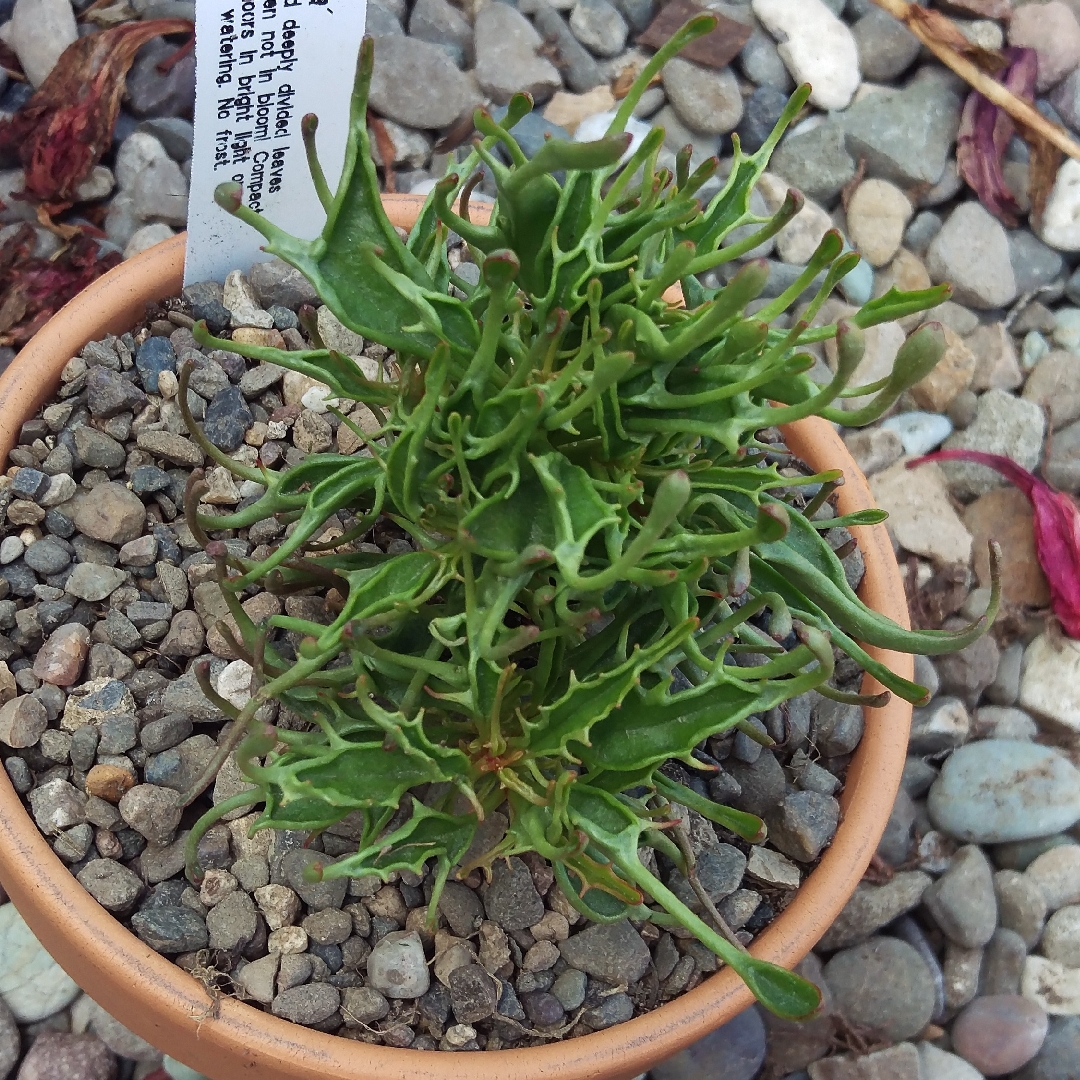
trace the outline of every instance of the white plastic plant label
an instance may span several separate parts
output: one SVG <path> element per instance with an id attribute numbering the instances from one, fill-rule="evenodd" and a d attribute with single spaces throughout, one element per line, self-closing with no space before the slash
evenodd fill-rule
<path id="1" fill-rule="evenodd" d="M 197 82 L 185 281 L 223 280 L 228 272 L 265 258 L 258 233 L 214 204 L 213 193 L 218 184 L 234 180 L 242 185 L 244 203 L 295 236 L 314 240 L 326 219 L 310 177 L 301 132 L 301 119 L 308 112 L 319 115 L 318 154 L 332 191 L 342 170 L 355 63 L 365 27 L 366 0 L 196 0 Z"/>

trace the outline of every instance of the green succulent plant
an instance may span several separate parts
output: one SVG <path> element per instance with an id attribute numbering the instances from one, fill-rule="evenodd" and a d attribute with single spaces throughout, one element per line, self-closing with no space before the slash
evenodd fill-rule
<path id="1" fill-rule="evenodd" d="M 674 827 L 671 803 L 683 804 L 752 843 L 766 834 L 761 818 L 716 804 L 661 771 L 672 760 L 703 769 L 694 749 L 706 739 L 734 728 L 763 739 L 748 719 L 810 689 L 844 701 L 866 700 L 830 687 L 835 654 L 847 656 L 902 698 L 919 701 L 926 690 L 897 676 L 863 650 L 866 644 L 933 655 L 963 647 L 990 625 L 997 607 L 960 633 L 905 631 L 867 608 L 849 586 L 822 529 L 881 521 L 877 510 L 827 520 L 818 511 L 840 474 L 791 477 L 769 462 L 760 429 L 816 415 L 849 425 L 870 423 L 939 361 L 942 330 L 930 323 L 910 334 L 890 375 L 870 386 L 847 388 L 863 353 L 862 329 L 938 305 L 947 289 L 892 292 L 867 304 L 851 320 L 813 329 L 808 326 L 857 258 L 829 231 L 801 276 L 786 291 L 748 315 L 747 306 L 762 294 L 768 277 L 764 261 L 749 262 L 721 289 L 706 288 L 700 276 L 745 255 L 787 224 L 802 201 L 794 192 L 769 220 L 749 211 L 750 193 L 810 88 L 799 88 L 767 143 L 754 155 L 736 154 L 725 185 L 704 207 L 694 197 L 718 169 L 715 157 L 690 173 L 688 146 L 672 171 L 657 166 L 663 130 L 654 129 L 624 162 L 631 138 L 621 132 L 648 83 L 691 40 L 714 25 L 711 15 L 690 20 L 646 65 L 601 141 L 574 144 L 552 138 L 529 160 L 512 135 L 533 104 L 518 94 L 500 124 L 483 109 L 474 120 L 480 138 L 466 160 L 433 189 L 406 242 L 390 224 L 382 207 L 365 124 L 374 45 L 364 40 L 352 100 L 351 128 L 340 187 L 330 192 L 314 151 L 314 117 L 303 130 L 327 225 L 317 240 L 296 240 L 243 206 L 235 184 L 218 189 L 217 201 L 265 237 L 266 249 L 300 269 L 346 328 L 397 352 L 397 381 L 366 379 L 352 359 L 325 348 L 289 353 L 214 338 L 197 327 L 199 342 L 271 362 L 327 383 L 365 450 L 361 455 L 314 454 L 280 473 L 244 466 L 209 444 L 187 413 L 187 424 L 213 460 L 266 492 L 253 505 L 223 516 L 204 516 L 197 510 L 205 487 L 196 473 L 186 498 L 190 526 L 217 564 L 219 579 L 241 639 L 233 645 L 254 668 L 252 699 L 238 711 L 213 690 L 205 664 L 196 670 L 205 694 L 236 722 L 186 803 L 193 803 L 231 751 L 252 788 L 208 811 L 189 837 L 188 872 L 198 880 L 196 848 L 207 827 L 238 806 L 263 806 L 255 827 L 322 831 L 354 813 L 363 823 L 357 851 L 315 872 L 329 877 L 418 873 L 434 862 L 430 913 L 448 877 L 524 851 L 549 859 L 566 900 L 591 920 L 645 919 L 689 930 L 736 971 L 770 1010 L 794 1018 L 816 1011 L 820 995 L 801 977 L 752 957 L 729 932 L 703 892 L 704 917 L 695 913 L 642 862 L 643 848 L 666 855 L 694 883 L 692 851 Z M 329 626 L 282 614 L 257 627 L 239 599 L 253 585 L 277 592 L 336 589 L 337 612 Z M 208 531 L 245 528 L 273 515 L 293 526 L 288 538 L 260 563 L 230 554 Z M 382 515 L 401 526 L 416 549 L 398 555 L 358 551 L 358 542 Z M 488 225 L 469 220 L 468 197 L 485 165 L 494 174 L 498 198 Z M 836 374 L 819 384 L 810 375 L 812 342 L 836 338 Z M 505 835 L 489 851 L 473 852 L 478 826 L 500 807 L 510 821 Z M 478 285 L 453 272 L 447 247 L 452 229 L 480 266 Z M 259 722 L 259 706 L 274 699 L 308 723 L 301 732 Z M 790 330 L 771 326 L 823 272 L 824 282 Z M 383 426 L 365 435 L 345 414 L 353 401 L 368 406 Z M 346 510 L 357 519 L 343 536 L 317 543 L 330 515 Z M 873 395 L 864 407 L 842 411 L 841 397 Z M 721 246 L 734 228 L 756 226 L 748 238 Z M 301 643 L 291 656 L 278 632 L 295 632 Z M 685 308 L 663 298 L 670 286 L 681 285 Z"/>

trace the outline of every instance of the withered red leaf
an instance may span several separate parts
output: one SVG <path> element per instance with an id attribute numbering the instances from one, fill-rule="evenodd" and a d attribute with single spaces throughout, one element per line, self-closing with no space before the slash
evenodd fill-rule
<path id="1" fill-rule="evenodd" d="M 977 463 L 993 469 L 1023 491 L 1032 505 L 1036 554 L 1049 584 L 1052 608 L 1065 633 L 1070 637 L 1080 639 L 1080 509 L 1068 494 L 1057 491 L 1006 456 L 970 450 L 942 450 L 907 462 L 910 469 L 928 461 L 959 460 Z"/>
<path id="2" fill-rule="evenodd" d="M 38 239 L 33 226 L 24 224 L 0 246 L 0 344 L 20 346 L 30 339 L 52 315 L 93 281 L 121 261 L 121 255 L 115 251 L 102 255 L 95 240 L 84 234 L 76 235 L 57 256 L 47 259 L 31 255 Z"/>
<path id="3" fill-rule="evenodd" d="M 193 25 L 185 19 L 164 19 L 141 22 L 129 22 L 80 38 L 66 49 L 45 81 L 23 108 L 0 125 L 0 151 L 17 154 L 25 169 L 27 195 L 55 204 L 73 202 L 76 188 L 110 146 L 127 74 L 140 47 L 157 36 L 193 32 Z"/>
<path id="4" fill-rule="evenodd" d="M 681 50 L 680 57 L 716 69 L 724 68 L 739 54 L 751 35 L 751 26 L 727 17 L 717 12 L 711 12 L 718 20 L 716 28 L 709 33 L 693 41 Z M 659 12 L 650 25 L 637 39 L 638 44 L 659 49 L 690 19 L 703 13 L 706 9 L 690 0 L 670 0 Z"/>
<path id="5" fill-rule="evenodd" d="M 1015 131 L 1014 121 L 1007 113 L 976 91 L 972 91 L 965 102 L 957 142 L 957 163 L 962 178 L 975 191 L 984 207 L 1011 228 L 1017 225 L 1020 208 L 1005 181 L 1002 168 L 1004 154 Z M 1034 49 L 1010 48 L 1003 50 L 1008 66 L 997 79 L 1015 96 L 1029 103 L 1033 102 L 1037 71 L 1037 57 Z"/>

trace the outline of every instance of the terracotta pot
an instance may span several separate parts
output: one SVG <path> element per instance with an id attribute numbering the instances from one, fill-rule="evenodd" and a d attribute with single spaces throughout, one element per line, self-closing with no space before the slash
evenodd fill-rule
<path id="1" fill-rule="evenodd" d="M 528 1050 L 454 1054 L 400 1050 L 350 1041 L 289 1023 L 226 996 L 214 1009 L 200 983 L 136 938 L 87 894 L 55 855 L 0 770 L 0 881 L 42 943 L 79 985 L 123 1023 L 173 1057 L 218 1080 L 486 1080 L 628 1080 L 730 1020 L 754 1000 L 739 979 L 727 968 L 662 1008 L 605 1031 Z M 842 797 L 843 819 L 834 841 L 788 907 L 752 945 L 753 954 L 790 967 L 804 957 L 837 916 L 863 874 L 888 820 L 905 758 L 911 706 L 894 696 L 886 708 L 867 712 L 865 734 L 853 758 Z M 115 268 L 72 301 L 39 332 L 0 379 L 0 454 L 9 453 L 22 426 L 55 392 L 63 366 L 86 342 L 129 329 L 143 316 L 145 303 L 179 293 L 182 280 L 184 236 L 178 236 Z M 838 491 L 841 514 L 873 506 L 868 485 L 831 425 L 815 418 L 791 426 L 785 432 L 790 449 L 815 469 L 843 468 L 846 484 Z M 878 526 L 853 529 L 866 561 L 863 601 L 903 625 L 908 625 L 905 594 L 886 530 Z M 409 225 L 422 199 L 406 197 L 386 200 L 394 222 Z M 913 664 L 909 656 L 869 649 L 902 676 L 912 678 Z M 869 679 L 866 690 L 881 689 Z"/>

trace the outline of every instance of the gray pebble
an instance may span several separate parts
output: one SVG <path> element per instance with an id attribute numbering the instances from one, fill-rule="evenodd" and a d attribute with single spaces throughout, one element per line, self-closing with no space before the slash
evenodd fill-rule
<path id="1" fill-rule="evenodd" d="M 485 970 L 478 964 L 470 963 L 454 969 L 448 977 L 453 1012 L 459 1023 L 474 1023 L 492 1016 L 498 1002 L 498 993 L 495 983 Z"/>
<path id="2" fill-rule="evenodd" d="M 1080 775 L 1070 761 L 1051 748 L 1016 740 L 986 740 L 963 745 L 949 757 L 929 792 L 928 807 L 931 819 L 939 829 L 959 839 L 977 843 L 995 843 L 1045 837 L 1074 824 L 1080 817 Z"/>
<path id="3" fill-rule="evenodd" d="M 309 882 L 303 875 L 307 867 L 317 863 L 325 863 L 329 861 L 323 853 L 306 848 L 300 848 L 286 852 L 281 861 L 281 872 L 284 878 L 284 883 L 291 887 L 310 908 L 317 911 L 329 908 L 340 908 L 344 902 L 349 880 L 345 878 L 330 879 L 318 882 Z"/>
<path id="4" fill-rule="evenodd" d="M 328 1019 L 339 1009 L 341 997 L 338 989 L 326 983 L 319 982 L 299 986 L 282 991 L 274 999 L 271 1005 L 273 1015 L 304 1025 L 317 1025 Z"/>
<path id="5" fill-rule="evenodd" d="M 767 1031 L 760 1012 L 755 1008 L 748 1008 L 723 1025 L 677 1054 L 653 1067 L 651 1074 L 654 1080 L 688 1080 L 700 1077 L 715 1077 L 719 1080 L 753 1080 L 758 1074 L 765 1060 L 767 1044 Z"/>
<path id="6" fill-rule="evenodd" d="M 585 1000 L 587 984 L 587 977 L 585 973 L 574 968 L 570 967 L 556 977 L 550 991 L 558 1000 L 565 1010 L 570 1011 L 579 1008 Z"/>
<path id="7" fill-rule="evenodd" d="M 880 886 L 864 882 L 860 883 L 840 914 L 819 942 L 820 949 L 828 951 L 852 945 L 866 938 L 919 904 L 932 879 L 926 874 L 915 871 L 902 871 Z"/>
<path id="8" fill-rule="evenodd" d="M 565 1009 L 558 997 L 551 993 L 544 991 L 536 991 L 522 995 L 520 1000 L 529 1021 L 533 1025 L 540 1028 L 551 1027 L 562 1023 L 565 1017 Z"/>
<path id="9" fill-rule="evenodd" d="M 839 804 L 834 797 L 811 791 L 800 791 L 785 797 L 778 812 L 769 817 L 769 837 L 772 845 L 785 854 L 798 861 L 809 862 L 816 859 L 835 834 L 839 821 Z"/>
<path id="10" fill-rule="evenodd" d="M 994 876 L 994 888 L 997 899 L 1000 927 L 1018 934 L 1029 949 L 1036 945 L 1042 933 L 1048 910 L 1046 900 L 1038 886 L 1018 870 L 999 870 Z"/>
<path id="11" fill-rule="evenodd" d="M 651 963 L 651 955 L 642 938 L 626 919 L 614 923 L 594 925 L 558 944 L 560 952 L 567 964 L 611 985 L 632 984 L 642 977 Z"/>
<path id="12" fill-rule="evenodd" d="M 230 951 L 240 948 L 249 943 L 255 935 L 258 923 L 254 902 L 246 892 L 235 891 L 230 893 L 210 910 L 206 917 L 206 924 L 209 935 L 209 948 Z"/>
<path id="13" fill-rule="evenodd" d="M 783 800 L 786 789 L 786 779 L 783 769 L 772 752 L 764 752 L 752 764 L 730 759 L 726 764 L 727 771 L 740 786 L 741 792 L 738 797 L 731 800 L 731 804 L 741 810 L 762 816 L 771 811 Z"/>
<path id="14" fill-rule="evenodd" d="M 696 872 L 698 879 L 713 903 L 718 903 L 738 888 L 746 868 L 746 856 L 732 845 L 721 844 L 714 848 L 703 849 L 696 858 Z M 677 897 L 698 913 L 702 910 L 701 902 L 682 873 L 675 869 L 668 878 L 667 885 Z"/>
<path id="15" fill-rule="evenodd" d="M 1034 1059 L 1014 1074 L 1015 1080 L 1073 1080 L 1076 1074 L 1076 1065 L 1080 1058 L 1080 1017 L 1072 1016 L 1052 1017 L 1048 1033 L 1039 1052 Z"/>
<path id="16" fill-rule="evenodd" d="M 784 139 L 771 160 L 770 169 L 815 202 L 827 206 L 833 203 L 841 191 L 855 176 L 857 163 L 848 150 L 845 134 L 839 123 L 828 121 L 808 131 L 792 135 Z"/>
<path id="17" fill-rule="evenodd" d="M 440 912 L 446 919 L 455 935 L 464 938 L 470 937 L 477 929 L 484 918 L 484 907 L 475 891 L 458 882 L 446 882 L 438 907 Z"/>
<path id="18" fill-rule="evenodd" d="M 955 855 L 949 868 L 923 895 L 923 902 L 938 926 L 950 941 L 967 948 L 982 947 L 989 941 L 997 924 L 997 906 L 991 865 L 981 850 L 973 844 L 960 849 Z"/>
<path id="19" fill-rule="evenodd" d="M 622 993 L 616 993 L 603 998 L 598 1005 L 588 1009 L 582 1014 L 582 1021 L 595 1030 L 602 1030 L 631 1019 L 634 1013 L 634 1005 L 629 995 Z"/>
<path id="20" fill-rule="evenodd" d="M 71 547 L 63 540 L 52 535 L 32 543 L 26 550 L 24 557 L 26 564 L 41 575 L 58 574 L 71 564 Z"/>
<path id="21" fill-rule="evenodd" d="M 143 726 L 139 733 L 139 741 L 146 753 L 155 754 L 167 750 L 178 745 L 191 735 L 193 728 L 191 719 L 186 715 L 175 713 L 150 722 Z"/>
<path id="22" fill-rule="evenodd" d="M 88 863 L 77 875 L 77 881 L 107 910 L 114 913 L 124 913 L 131 908 L 143 892 L 143 883 L 136 874 L 122 864 L 111 859 L 95 859 Z"/>
<path id="23" fill-rule="evenodd" d="M 509 859 L 496 861 L 492 869 L 492 879 L 484 896 L 484 904 L 488 918 L 507 931 L 525 929 L 539 922 L 545 912 L 543 901 L 536 889 L 527 865 L 516 856 Z"/>
<path id="24" fill-rule="evenodd" d="M 347 1026 L 369 1025 L 386 1017 L 391 1009 L 386 997 L 370 987 L 356 987 L 343 990 L 341 997 L 341 1012 Z"/>
<path id="25" fill-rule="evenodd" d="M 933 1013 L 935 996 L 933 979 L 923 960 L 911 945 L 893 938 L 879 937 L 835 954 L 825 966 L 824 975 L 839 1010 L 848 1021 L 873 1029 L 891 1041 L 910 1039 L 924 1030 Z"/>
<path id="26" fill-rule="evenodd" d="M 1023 937 L 1013 930 L 998 927 L 985 949 L 978 991 L 981 996 L 1003 994 L 1018 995 L 1020 991 L 1021 977 L 1027 954 L 1027 946 Z"/>
<path id="27" fill-rule="evenodd" d="M 165 845 L 171 841 L 182 816 L 182 810 L 178 804 L 177 792 L 150 784 L 141 784 L 130 789 L 121 799 L 119 805 L 120 812 L 127 824 L 156 845 Z"/>
<path id="28" fill-rule="evenodd" d="M 306 916 L 301 924 L 311 940 L 320 945 L 336 945 L 344 942 L 353 934 L 353 920 L 349 913 L 335 909 L 326 909 Z M 235 875 L 235 866 L 232 871 Z"/>
<path id="29" fill-rule="evenodd" d="M 205 922 L 197 913 L 188 908 L 178 906 L 145 907 L 133 916 L 130 922 L 141 940 L 159 953 L 170 954 L 189 952 L 207 947 L 209 939 Z"/>

